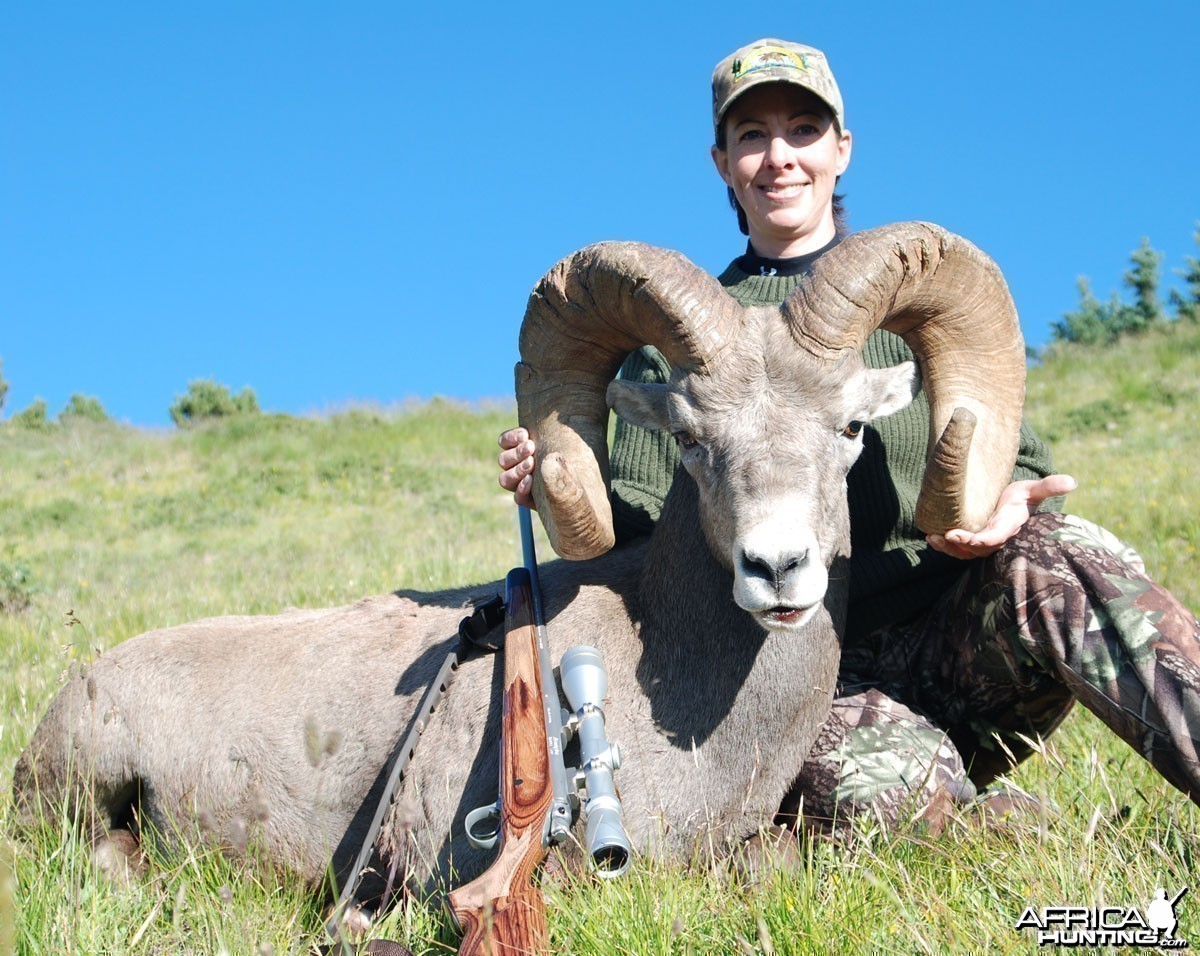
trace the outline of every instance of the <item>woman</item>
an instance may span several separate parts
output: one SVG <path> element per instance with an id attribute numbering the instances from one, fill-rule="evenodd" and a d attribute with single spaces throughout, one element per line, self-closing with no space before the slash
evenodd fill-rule
<path id="1" fill-rule="evenodd" d="M 1026 740 L 1051 733 L 1078 697 L 1156 766 L 1169 781 L 1200 803 L 1199 727 L 1188 724 L 1200 713 L 1200 643 L 1196 618 L 1144 575 L 1139 558 L 1104 531 L 1076 518 L 1057 514 L 1054 500 L 1076 487 L 1070 476 L 1052 474 L 1048 450 L 1026 425 L 1013 478 L 984 529 L 923 536 L 915 525 L 915 501 L 924 467 L 929 405 L 921 394 L 907 409 L 867 427 L 864 453 L 849 475 L 852 530 L 851 597 L 837 697 L 787 808 L 815 824 L 843 821 L 866 808 L 891 821 L 922 811 L 934 825 L 950 803 L 976 799 L 976 790 L 1030 752 Z M 719 63 L 713 73 L 714 160 L 749 246 L 718 279 L 741 304 L 780 304 L 820 255 L 839 241 L 842 210 L 834 187 L 850 162 L 852 142 L 836 81 L 820 50 L 768 38 L 742 47 Z M 619 541 L 651 531 L 679 460 L 672 438 L 619 423 L 611 456 L 614 518 Z M 535 447 L 520 427 L 500 436 L 501 485 L 529 507 Z M 879 331 L 868 340 L 863 357 L 873 367 L 887 367 L 913 358 L 899 337 Z M 629 357 L 620 373 L 627 379 L 664 382 L 671 371 L 660 353 L 647 347 Z"/>

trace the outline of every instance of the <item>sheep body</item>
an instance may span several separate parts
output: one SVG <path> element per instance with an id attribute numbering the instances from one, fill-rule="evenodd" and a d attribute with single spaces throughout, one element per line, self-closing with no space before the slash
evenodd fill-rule
<path id="1" fill-rule="evenodd" d="M 168 837 L 210 839 L 237 853 L 257 844 L 271 860 L 316 886 L 332 868 L 342 877 L 358 850 L 381 794 L 388 762 L 445 655 L 457 643 L 457 626 L 473 599 L 495 594 L 498 584 L 427 595 L 400 593 L 371 597 L 341 608 L 250 617 L 214 618 L 147 633 L 118 645 L 72 677 L 53 702 L 18 764 L 15 781 L 19 804 L 28 817 L 65 799 L 104 829 L 128 825 L 137 800 L 140 819 Z M 630 655 L 641 633 L 634 629 L 644 544 L 586 563 L 546 562 L 542 576 L 553 660 L 576 642 L 599 646 L 609 669 L 608 733 L 622 747 L 624 763 L 617 776 L 631 838 L 640 853 L 688 853 L 700 838 L 720 848 L 770 821 L 827 705 L 837 647 L 826 620 L 810 650 L 818 685 L 796 694 L 794 636 L 770 636 L 731 613 L 710 617 L 703 639 L 652 655 Z M 397 804 L 391 841 L 407 853 L 407 870 L 426 890 L 476 874 L 489 856 L 464 841 L 464 814 L 496 799 L 501 659 L 482 655 L 465 661 L 422 736 Z M 742 647 L 731 653 L 724 640 L 743 637 Z M 693 613 L 706 616 L 705 601 Z"/>

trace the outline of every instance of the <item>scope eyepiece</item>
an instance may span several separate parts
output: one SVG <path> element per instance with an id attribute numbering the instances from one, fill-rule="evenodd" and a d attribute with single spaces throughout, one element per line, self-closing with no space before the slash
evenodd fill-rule
<path id="1" fill-rule="evenodd" d="M 624 874 L 629 869 L 632 849 L 629 838 L 622 824 L 620 806 L 615 794 L 587 801 L 587 825 L 585 841 L 588 852 L 598 876 L 605 878 L 613 878 Z"/>

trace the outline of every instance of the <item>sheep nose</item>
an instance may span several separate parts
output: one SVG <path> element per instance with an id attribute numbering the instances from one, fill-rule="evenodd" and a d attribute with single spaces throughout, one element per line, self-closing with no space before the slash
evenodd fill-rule
<path id="1" fill-rule="evenodd" d="M 809 557 L 809 549 L 794 549 L 772 554 L 761 554 L 744 548 L 740 555 L 741 571 L 745 577 L 767 581 L 777 591 L 781 590 L 788 576 L 802 569 L 807 565 Z"/>

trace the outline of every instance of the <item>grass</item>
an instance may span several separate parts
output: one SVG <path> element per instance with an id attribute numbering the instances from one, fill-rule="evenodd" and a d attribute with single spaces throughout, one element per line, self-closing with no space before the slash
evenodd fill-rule
<path id="1" fill-rule="evenodd" d="M 1062 346 L 1031 374 L 1027 403 L 1031 419 L 1054 449 L 1057 468 L 1077 476 L 1081 487 L 1069 499 L 1069 510 L 1100 523 L 1139 550 L 1154 574 L 1190 608 L 1200 608 L 1200 510 L 1195 505 L 1198 488 L 1195 441 L 1200 423 L 1200 328 L 1184 325 L 1101 349 Z"/>
<path id="2" fill-rule="evenodd" d="M 8 796 L 14 762 L 63 675 L 73 664 L 141 631 L 209 615 L 335 605 L 399 587 L 429 589 L 500 577 L 517 559 L 511 507 L 494 482 L 495 435 L 514 418 L 509 408 L 472 409 L 436 402 L 403 410 L 355 410 L 316 420 L 263 415 L 177 431 L 152 432 L 87 420 L 36 430 L 0 426 L 0 594 L 9 596 L 0 611 L 0 954 L 315 953 L 320 940 L 321 903 L 285 877 L 251 861 L 232 862 L 204 847 L 156 857 L 151 877 L 124 889 L 94 874 L 77 832 L 55 818 L 30 833 L 17 833 Z M 851 846 L 808 845 L 796 865 L 769 869 L 755 881 L 731 879 L 727 873 L 644 861 L 623 880 L 549 887 L 550 930 L 556 951 L 583 954 L 1034 952 L 1037 940 L 1014 927 L 1025 907 L 1064 903 L 1144 907 L 1159 885 L 1172 890 L 1194 883 L 1200 850 L 1200 813 L 1086 712 L 1078 711 L 1010 779 L 1054 808 L 1042 817 L 984 830 L 966 819 L 935 837 L 914 826 L 884 833 L 864 822 Z M 1198 481 L 1192 449 L 1200 406 L 1200 334 L 1179 328 L 1107 350 L 1062 349 L 1031 371 L 1028 408 L 1040 432 L 1053 440 L 1058 466 L 1081 480 L 1069 508 L 1108 527 L 1141 550 L 1153 573 L 1193 608 L 1200 606 Z M 390 914 L 376 930 L 421 952 L 455 953 L 458 940 L 439 911 L 412 904 Z M 1200 903 L 1189 893 L 1177 907 L 1182 937 L 1200 940 Z"/>

